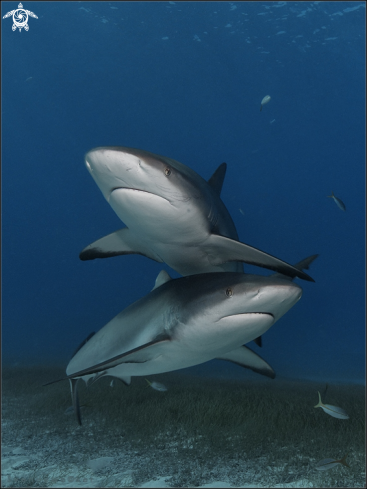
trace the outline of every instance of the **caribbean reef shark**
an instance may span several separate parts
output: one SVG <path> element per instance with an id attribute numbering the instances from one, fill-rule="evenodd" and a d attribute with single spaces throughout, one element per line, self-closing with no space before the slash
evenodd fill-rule
<path id="1" fill-rule="evenodd" d="M 224 271 L 243 272 L 243 262 L 276 271 L 282 274 L 313 281 L 311 277 L 304 272 L 277 258 L 239 241 L 236 229 L 230 214 L 221 199 L 220 194 L 226 170 L 226 163 L 221 164 L 211 177 L 208 182 L 187 166 L 170 158 L 137 149 L 122 147 L 101 147 L 90 150 L 85 156 L 85 165 L 106 199 L 118 216 L 128 226 L 93 242 L 81 251 L 80 260 L 88 260 L 128 254 L 140 254 L 159 262 L 164 262 L 183 276 L 203 273 Z"/>
<path id="2" fill-rule="evenodd" d="M 177 370 L 206 362 L 213 359 L 227 360 L 274 379 L 275 374 L 270 365 L 258 355 L 243 345 L 262 335 L 292 307 L 301 298 L 302 289 L 287 277 L 275 276 L 266 277 L 234 272 L 216 272 L 173 279 L 163 270 L 158 276 L 153 291 L 126 308 L 95 334 L 89 335 L 71 359 L 66 370 L 67 377 L 70 381 L 73 403 L 79 424 L 81 419 L 77 391 L 77 381 L 93 382 L 104 376 L 117 377 L 129 386 L 132 376 L 144 376 Z"/>

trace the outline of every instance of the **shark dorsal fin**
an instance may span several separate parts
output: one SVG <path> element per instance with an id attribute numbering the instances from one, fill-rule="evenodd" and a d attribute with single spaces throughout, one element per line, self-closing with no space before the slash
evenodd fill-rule
<path id="1" fill-rule="evenodd" d="M 216 170 L 213 174 L 208 181 L 209 185 L 220 195 L 222 189 L 224 178 L 226 173 L 227 165 L 226 163 L 222 163 Z"/>
<path id="2" fill-rule="evenodd" d="M 154 290 L 172 279 L 168 273 L 164 270 L 161 270 L 161 271 L 158 275 L 155 281 L 155 284 L 152 290 Z"/>

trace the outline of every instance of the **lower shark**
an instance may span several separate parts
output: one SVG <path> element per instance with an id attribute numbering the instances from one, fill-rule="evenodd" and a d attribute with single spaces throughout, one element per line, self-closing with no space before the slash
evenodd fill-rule
<path id="1" fill-rule="evenodd" d="M 71 385 L 73 403 L 79 424 L 81 420 L 76 383 L 82 378 L 87 384 L 105 376 L 116 377 L 129 386 L 132 376 L 144 376 L 172 371 L 200 364 L 213 359 L 220 359 L 230 361 L 271 378 L 276 376 L 269 364 L 253 351 L 243 345 L 261 336 L 301 298 L 302 289 L 285 276 L 259 276 L 234 272 L 222 272 L 194 275 L 172 280 L 164 270 L 158 276 L 153 290 L 144 297 L 127 307 L 95 334 L 90 335 L 77 350 L 67 366 L 66 373 Z"/>
<path id="2" fill-rule="evenodd" d="M 90 150 L 85 156 L 85 165 L 106 199 L 118 216 L 127 226 L 94 242 L 81 251 L 80 260 L 88 260 L 128 254 L 140 254 L 159 262 L 164 262 L 183 276 L 203 273 L 224 271 L 243 272 L 243 262 L 272 270 L 288 276 L 313 281 L 306 273 L 275 257 L 244 243 L 238 241 L 238 235 L 232 219 L 220 196 L 226 170 L 226 163 L 220 165 L 208 182 L 190 168 L 170 158 L 137 149 L 124 147 L 101 147 Z"/>

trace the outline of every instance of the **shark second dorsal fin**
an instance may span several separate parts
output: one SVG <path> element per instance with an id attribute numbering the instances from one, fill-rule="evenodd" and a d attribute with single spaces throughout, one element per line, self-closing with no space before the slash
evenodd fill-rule
<path id="1" fill-rule="evenodd" d="M 216 170 L 213 174 L 208 181 L 209 185 L 220 195 L 222 188 L 226 172 L 227 167 L 227 163 L 222 163 Z"/>
<path id="2" fill-rule="evenodd" d="M 158 275 L 155 281 L 155 284 L 152 290 L 154 290 L 159 287 L 165 283 L 170 281 L 172 279 L 168 273 L 164 270 L 161 270 L 161 271 Z"/>

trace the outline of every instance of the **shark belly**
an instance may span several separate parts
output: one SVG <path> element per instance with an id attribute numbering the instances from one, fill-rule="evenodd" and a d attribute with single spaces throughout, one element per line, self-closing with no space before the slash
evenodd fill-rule
<path id="1" fill-rule="evenodd" d="M 210 236 L 208 221 L 192 202 L 179 202 L 180 206 L 173 199 L 172 203 L 166 199 L 150 193 L 131 189 L 115 189 L 111 194 L 109 202 L 111 206 L 120 219 L 125 223 L 139 245 L 144 249 L 150 249 L 168 265 L 183 276 L 203 273 L 224 271 L 233 272 L 243 272 L 243 266 L 239 262 L 229 261 L 225 263 L 213 263 L 211 251 L 204 245 Z"/>

